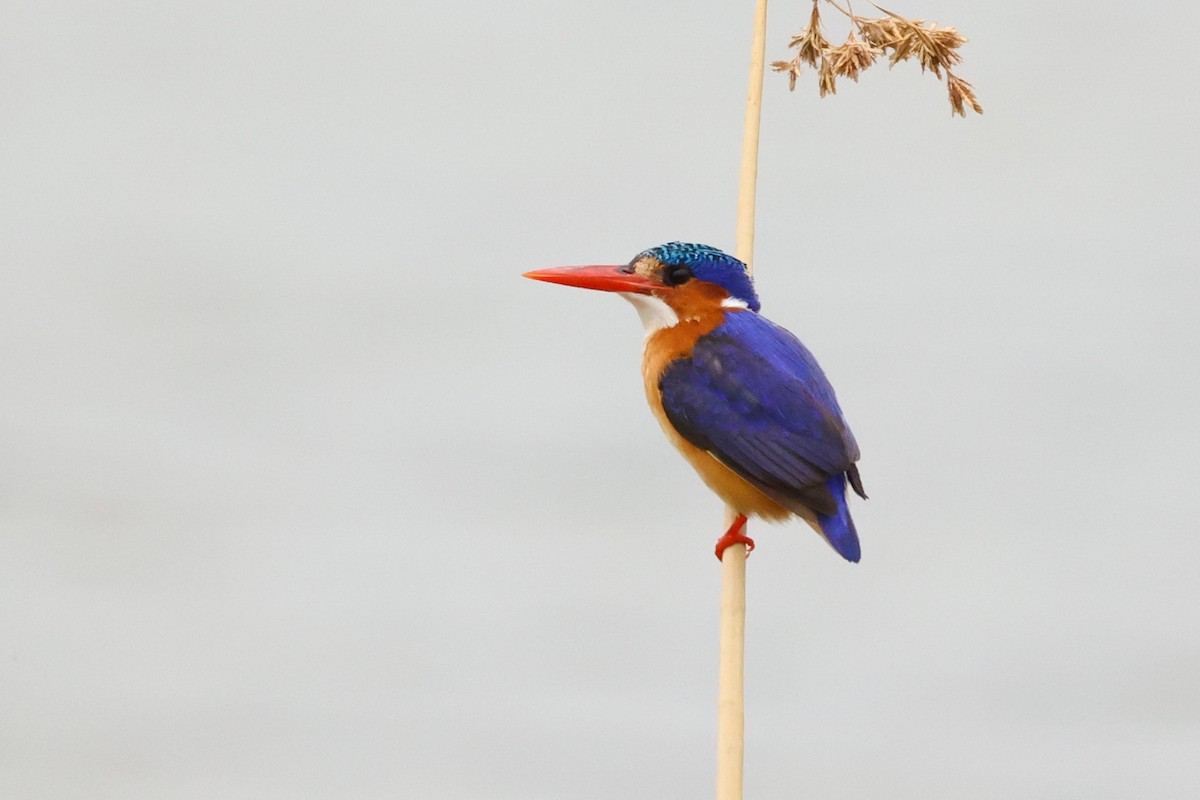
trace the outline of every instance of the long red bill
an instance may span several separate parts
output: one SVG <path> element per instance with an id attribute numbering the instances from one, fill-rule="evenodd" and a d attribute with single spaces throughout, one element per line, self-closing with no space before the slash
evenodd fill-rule
<path id="1" fill-rule="evenodd" d="M 524 277 L 547 282 L 594 290 L 648 294 L 651 290 L 664 288 L 658 283 L 635 273 L 628 272 L 628 266 L 618 265 L 591 265 L 587 266 L 547 268 L 524 273 Z"/>

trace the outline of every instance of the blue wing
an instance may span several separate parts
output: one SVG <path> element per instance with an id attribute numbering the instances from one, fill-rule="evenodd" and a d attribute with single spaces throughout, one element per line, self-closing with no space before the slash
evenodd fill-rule
<path id="1" fill-rule="evenodd" d="M 827 537 L 843 556 L 857 561 L 858 542 L 844 502 L 846 478 L 859 494 L 863 494 L 855 463 L 860 452 L 844 420 L 833 389 L 813 356 L 795 336 L 751 311 L 728 313 L 723 324 L 698 340 L 690 356 L 673 361 L 662 373 L 659 385 L 667 418 L 686 440 L 709 452 L 765 494 L 787 508 L 802 506 L 817 514 Z"/>

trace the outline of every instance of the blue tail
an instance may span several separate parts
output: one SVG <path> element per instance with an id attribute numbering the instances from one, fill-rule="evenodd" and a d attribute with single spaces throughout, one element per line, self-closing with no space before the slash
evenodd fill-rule
<path id="1" fill-rule="evenodd" d="M 852 562 L 859 562 L 861 554 L 860 545 L 854 524 L 849 514 L 846 498 L 846 477 L 843 472 L 826 480 L 826 486 L 833 496 L 837 505 L 837 511 L 831 515 L 818 515 L 818 521 L 822 534 L 836 551 L 845 559 Z"/>

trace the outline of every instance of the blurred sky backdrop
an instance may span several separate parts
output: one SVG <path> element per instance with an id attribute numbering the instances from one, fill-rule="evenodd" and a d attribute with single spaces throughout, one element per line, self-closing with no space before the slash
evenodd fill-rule
<path id="1" fill-rule="evenodd" d="M 430 798 L 436 800 L 695 798 L 712 794 L 721 506 L 662 438 L 641 397 L 639 321 L 620 299 L 521 280 L 523 270 L 559 264 L 625 261 L 642 248 L 677 238 L 731 248 L 752 2 L 45 2 L 0 3 L 0 364 L 0 796 L 15 798 Z M 955 25 L 970 37 L 960 74 L 975 83 L 987 115 L 952 120 L 942 85 L 912 65 L 876 70 L 821 101 L 810 73 L 794 95 L 777 75 L 766 80 L 756 265 L 765 314 L 796 332 L 820 357 L 860 442 L 869 501 L 854 504 L 865 558 L 846 565 L 803 525 L 752 528 L 761 546 L 749 563 L 747 798 L 1194 798 L 1200 796 L 1200 539 L 1197 535 L 1200 253 L 1200 11 L 1195 4 L 908 1 L 894 10 Z M 772 3 L 767 58 L 783 58 L 808 4 Z"/>

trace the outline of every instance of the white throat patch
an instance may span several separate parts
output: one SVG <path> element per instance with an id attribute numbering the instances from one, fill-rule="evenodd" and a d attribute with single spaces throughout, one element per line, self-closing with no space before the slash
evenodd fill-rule
<path id="1" fill-rule="evenodd" d="M 618 293 L 635 307 L 644 327 L 647 336 L 659 330 L 672 327 L 679 323 L 679 318 L 673 309 L 664 301 L 651 295 L 628 292 L 620 292 Z"/>

